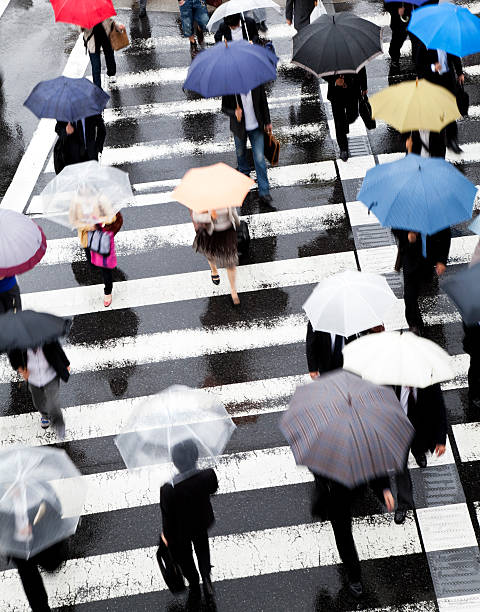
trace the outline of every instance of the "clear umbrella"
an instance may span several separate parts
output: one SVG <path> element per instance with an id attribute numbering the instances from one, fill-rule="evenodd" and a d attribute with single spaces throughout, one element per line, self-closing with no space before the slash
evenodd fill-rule
<path id="1" fill-rule="evenodd" d="M 81 229 L 92 226 L 98 223 L 108 223 L 120 209 L 130 204 L 134 198 L 128 174 L 116 168 L 101 165 L 95 160 L 67 166 L 45 187 L 41 195 L 42 205 L 44 215 L 55 222 L 73 229 Z"/>
<path id="2" fill-rule="evenodd" d="M 86 488 L 79 472 L 63 450 L 44 447 L 38 448 L 16 448 L 0 451 L 0 553 L 26 559 L 75 533 L 85 500 Z"/>
<path id="3" fill-rule="evenodd" d="M 185 442 L 194 443 L 198 452 L 198 456 L 203 466 L 213 463 L 223 451 L 235 428 L 234 423 L 221 402 L 212 393 L 175 384 L 142 403 L 121 433 L 116 437 L 115 442 L 127 467 L 133 468 L 172 461 L 172 449 Z"/>
<path id="4" fill-rule="evenodd" d="M 221 4 L 213 13 L 206 27 L 211 31 L 217 29 L 224 17 L 238 13 L 242 14 L 250 10 L 263 9 L 273 9 L 281 13 L 281 8 L 277 3 L 272 0 L 229 0 L 229 1 Z"/>

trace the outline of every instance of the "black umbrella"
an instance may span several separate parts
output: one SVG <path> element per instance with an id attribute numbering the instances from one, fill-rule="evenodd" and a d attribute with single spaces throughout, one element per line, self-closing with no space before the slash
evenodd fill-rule
<path id="1" fill-rule="evenodd" d="M 302 67 L 320 77 L 340 73 L 356 73 L 370 60 L 382 53 L 381 36 L 381 28 L 370 22 L 347 12 L 343 12 L 335 15 L 323 15 L 297 33 L 293 38 L 293 63 Z"/>
<path id="2" fill-rule="evenodd" d="M 41 313 L 29 310 L 16 313 L 9 312 L 0 316 L 0 353 L 14 349 L 19 349 L 23 350 L 40 346 L 44 344 L 55 340 L 67 334 L 73 320 L 56 316 L 46 313 Z"/>
<path id="3" fill-rule="evenodd" d="M 462 316 L 463 321 L 467 324 L 472 324 L 480 321 L 480 264 L 477 264 L 472 267 L 467 268 L 455 274 L 450 278 L 442 283 L 442 287 L 456 305 Z"/>

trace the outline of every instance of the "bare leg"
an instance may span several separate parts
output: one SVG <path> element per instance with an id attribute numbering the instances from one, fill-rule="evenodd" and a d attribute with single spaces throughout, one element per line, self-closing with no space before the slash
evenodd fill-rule
<path id="1" fill-rule="evenodd" d="M 218 274 L 218 270 L 214 261 L 207 259 L 208 262 L 211 269 L 212 275 L 213 276 L 219 275 Z"/>
<path id="2" fill-rule="evenodd" d="M 231 288 L 231 292 L 232 298 L 234 304 L 239 304 L 240 302 L 236 289 L 236 267 L 230 267 L 232 268 L 227 268 L 227 274 Z"/>

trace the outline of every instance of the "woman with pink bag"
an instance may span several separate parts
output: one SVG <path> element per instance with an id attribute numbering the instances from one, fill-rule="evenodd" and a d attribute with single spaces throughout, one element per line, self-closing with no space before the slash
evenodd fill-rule
<path id="1" fill-rule="evenodd" d="M 117 259 L 115 249 L 114 237 L 122 227 L 123 223 L 123 217 L 119 211 L 108 225 L 104 223 L 95 225 L 96 230 L 101 232 L 110 236 L 110 246 L 109 253 L 105 255 L 93 249 L 93 240 L 89 241 L 90 260 L 92 265 L 101 268 L 104 282 L 104 306 L 109 307 L 112 302 L 112 296 L 113 280 L 112 271 L 117 265 Z"/>

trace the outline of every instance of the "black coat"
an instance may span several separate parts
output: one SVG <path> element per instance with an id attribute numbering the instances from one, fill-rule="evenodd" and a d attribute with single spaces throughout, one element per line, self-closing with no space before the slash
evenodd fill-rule
<path id="1" fill-rule="evenodd" d="M 414 130 L 412 133 L 412 153 L 419 155 L 421 155 L 422 147 L 426 149 L 430 157 L 436 157 L 445 158 L 446 152 L 446 140 L 445 131 L 438 132 L 429 132 L 428 142 L 424 142 L 419 132 Z"/>
<path id="2" fill-rule="evenodd" d="M 105 124 L 101 115 L 94 115 L 85 119 L 85 139 L 83 132 L 83 126 L 81 121 L 77 121 L 74 125 L 75 130 L 70 136 L 66 132 L 67 123 L 58 121 L 56 125 L 55 130 L 59 137 L 54 149 L 54 158 L 55 172 L 58 174 L 65 166 L 81 162 L 93 160 L 98 160 L 98 154 L 102 152 L 106 134 Z"/>
<path id="3" fill-rule="evenodd" d="M 286 20 L 292 21 L 296 30 L 299 31 L 310 23 L 310 16 L 315 6 L 315 0 L 286 0 L 285 11 Z"/>
<path id="4" fill-rule="evenodd" d="M 449 252 L 451 241 L 451 232 L 450 227 L 446 229 L 426 237 L 426 251 L 427 255 L 426 262 L 433 266 L 440 262 L 447 266 Z M 412 243 L 408 242 L 408 230 L 392 230 L 398 241 L 400 252 L 402 257 L 408 257 L 420 263 L 424 260 L 422 253 L 422 238 L 418 236 L 416 242 Z"/>
<path id="5" fill-rule="evenodd" d="M 343 367 L 343 353 L 335 358 L 332 348 L 331 336 L 329 332 L 318 331 L 314 331 L 310 322 L 308 322 L 306 340 L 306 353 L 309 372 L 318 372 L 321 374 Z M 352 336 L 344 340 L 346 345 L 358 336 Z"/>
<path id="6" fill-rule="evenodd" d="M 418 452 L 434 451 L 437 444 L 445 445 L 447 434 L 447 417 L 446 408 L 441 389 L 439 383 L 426 387 L 417 389 L 417 398 L 413 412 L 409 410 L 408 417 L 415 430 L 415 435 L 411 446 Z M 395 393 L 400 401 L 401 387 L 394 387 Z"/>
<path id="7" fill-rule="evenodd" d="M 445 87 L 454 94 L 457 77 L 463 74 L 462 63 L 460 58 L 451 54 L 447 54 L 447 63 L 450 71 L 442 75 L 437 72 L 433 72 L 431 66 L 438 62 L 438 54 L 436 49 L 427 49 L 425 45 L 419 41 L 417 45 L 417 50 L 415 60 L 417 73 L 420 78 L 424 78 L 430 82 Z"/>
<path id="8" fill-rule="evenodd" d="M 244 138 L 246 134 L 244 114 L 242 112 L 242 118 L 240 122 L 236 119 L 235 110 L 238 104 L 243 109 L 242 101 L 240 95 L 230 95 L 222 97 L 222 111 L 230 117 L 230 129 L 232 133 L 240 138 Z M 265 126 L 271 123 L 269 108 L 266 94 L 264 86 L 261 85 L 252 90 L 252 102 L 256 118 L 260 129 L 263 130 Z"/>
<path id="9" fill-rule="evenodd" d="M 328 85 L 327 97 L 330 102 L 342 101 L 346 99 L 359 99 L 362 91 L 367 91 L 368 88 L 366 68 L 362 68 L 357 74 L 352 74 L 348 73 L 344 75 L 339 74 L 326 76 L 323 78 L 327 81 Z M 341 76 L 344 76 L 345 83 L 346 87 L 340 87 L 335 84 L 336 79 Z"/>
<path id="10" fill-rule="evenodd" d="M 471 325 L 467 325 L 463 324 L 465 335 L 463 341 L 463 347 L 466 353 L 472 356 L 476 357 L 480 355 L 480 323 L 476 323 Z"/>
<path id="11" fill-rule="evenodd" d="M 255 20 L 249 17 L 245 17 L 244 19 L 241 19 L 241 24 L 243 36 L 245 40 L 249 40 L 255 43 L 258 39 L 258 29 Z M 214 38 L 216 43 L 224 39 L 228 41 L 232 41 L 232 32 L 229 26 L 223 22 L 220 26 L 215 34 Z M 248 32 L 248 38 L 247 35 L 247 30 Z"/>
<path id="12" fill-rule="evenodd" d="M 166 483 L 160 488 L 160 504 L 162 516 L 163 532 L 169 545 L 174 546 L 187 540 L 192 536 L 208 529 L 214 523 L 214 516 L 210 498 L 218 489 L 218 482 L 214 469 L 199 470 L 191 476 L 174 484 Z"/>
<path id="13" fill-rule="evenodd" d="M 50 343 L 44 344 L 42 348 L 46 359 L 53 368 L 57 374 L 64 382 L 68 381 L 70 374 L 67 368 L 70 364 L 70 363 L 58 340 Z M 26 368 L 27 364 L 27 351 L 22 351 L 18 349 L 14 349 L 8 353 L 8 355 L 11 365 L 14 370 L 18 370 L 19 367 Z"/>

